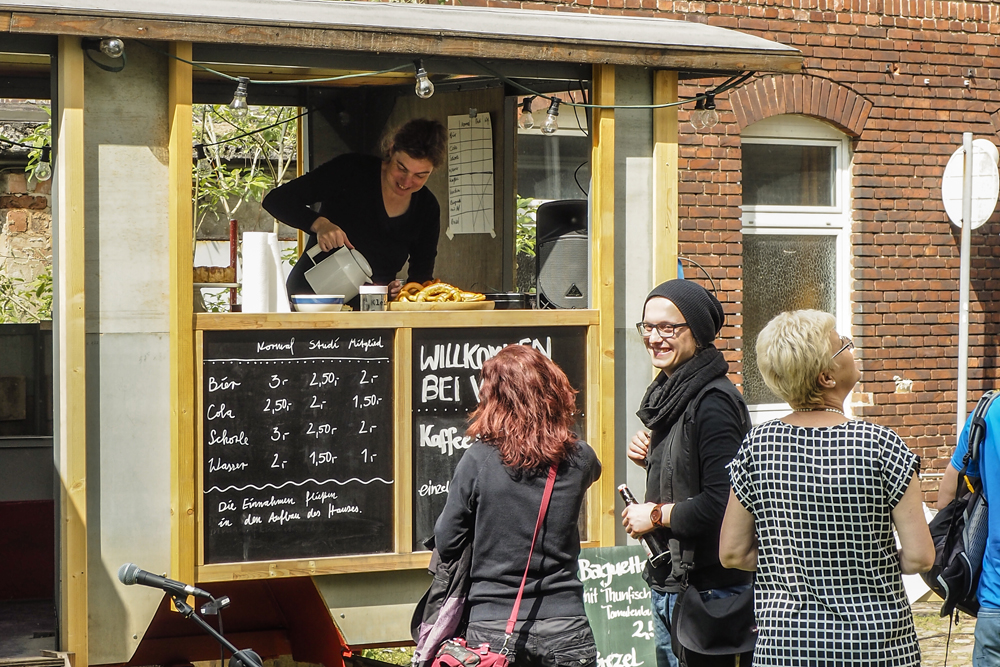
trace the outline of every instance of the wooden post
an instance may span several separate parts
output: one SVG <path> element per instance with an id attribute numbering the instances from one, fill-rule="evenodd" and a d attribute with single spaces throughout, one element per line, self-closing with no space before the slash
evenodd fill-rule
<path id="1" fill-rule="evenodd" d="M 194 390 L 193 279 L 192 149 L 192 66 L 178 59 L 192 60 L 192 47 L 189 42 L 171 43 L 168 67 L 169 172 L 170 335 L 171 417 L 171 575 L 176 581 L 193 582 L 195 578 L 195 442 Z"/>
<path id="2" fill-rule="evenodd" d="M 596 531 L 603 545 L 614 545 L 617 520 L 615 509 L 615 480 L 614 403 L 615 389 L 614 366 L 614 270 L 615 152 L 615 115 L 613 109 L 595 109 L 593 116 L 592 142 L 591 239 L 592 273 L 592 307 L 600 311 L 600 324 L 591 330 L 591 336 L 596 335 L 596 347 L 591 341 L 591 368 L 592 396 L 597 402 L 591 406 L 590 415 L 596 416 L 592 433 L 597 435 L 595 448 L 604 466 L 600 482 L 600 507 L 605 508 Z M 615 67 L 610 65 L 594 66 L 593 81 L 593 98 L 596 105 L 615 105 Z"/>
<path id="3" fill-rule="evenodd" d="M 60 482 L 59 575 L 60 649 L 75 654 L 77 667 L 87 667 L 89 661 L 86 469 L 87 452 L 85 269 L 84 60 L 79 38 L 60 36 L 58 40 L 57 82 L 57 107 L 54 111 L 57 144 L 54 152 L 55 178 L 55 287 L 56 293 L 55 334 L 58 363 L 57 463 Z"/>
<path id="4" fill-rule="evenodd" d="M 677 277 L 678 237 L 678 106 L 653 110 L 653 117 L 653 285 L 657 284 Z M 676 102 L 678 98 L 678 76 L 676 71 L 661 71 L 654 73 L 653 103 L 658 104 Z"/>

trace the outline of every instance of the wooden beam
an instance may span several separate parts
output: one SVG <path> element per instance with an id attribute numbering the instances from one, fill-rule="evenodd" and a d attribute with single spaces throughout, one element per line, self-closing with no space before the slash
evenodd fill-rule
<path id="1" fill-rule="evenodd" d="M 396 330 L 394 354 L 393 358 L 394 372 L 394 425 L 397 430 L 394 434 L 395 453 L 394 476 L 395 548 L 397 553 L 411 553 L 413 549 L 413 523 L 412 519 L 413 497 L 413 488 L 412 385 L 412 329 L 401 328 Z"/>
<path id="2" fill-rule="evenodd" d="M 192 60 L 192 47 L 190 43 L 179 42 L 169 45 L 172 57 L 168 59 L 169 179 L 170 337 L 171 423 L 171 577 L 180 581 L 195 581 L 195 546 L 195 372 L 193 326 L 193 259 L 192 166 L 192 67 L 179 59 Z"/>
<path id="3" fill-rule="evenodd" d="M 596 332 L 596 348 L 591 346 L 591 357 L 596 359 L 596 367 L 591 366 L 597 377 L 590 380 L 598 401 L 591 415 L 595 417 L 596 434 L 595 447 L 604 469 L 600 481 L 600 523 L 597 534 L 602 544 L 606 546 L 614 545 L 616 524 L 614 463 L 615 459 L 614 422 L 615 385 L 614 370 L 614 305 L 615 161 L 615 116 L 614 109 L 594 109 L 592 135 L 592 159 L 591 214 L 590 221 L 592 272 L 592 307 L 600 311 L 600 323 L 591 330 Z M 615 102 L 615 67 L 607 65 L 594 66 L 593 81 L 593 98 L 596 105 L 613 106 Z"/>
<path id="4" fill-rule="evenodd" d="M 678 106 L 656 109 L 653 113 L 653 280 L 654 285 L 677 277 L 678 235 Z M 676 72 L 659 71 L 654 73 L 653 104 L 664 104 L 678 101 L 678 77 Z"/>
<path id="5" fill-rule="evenodd" d="M 53 115 L 57 132 L 54 154 L 55 178 L 55 288 L 57 296 L 55 307 L 56 357 L 58 361 L 58 409 L 57 452 L 60 483 L 59 624 L 61 649 L 75 654 L 77 667 L 87 667 L 89 660 L 88 625 L 88 569 L 86 479 L 87 448 L 85 259 L 84 65 L 83 54 L 78 37 L 61 37 L 58 42 L 57 81 L 57 100 Z"/>
<path id="6" fill-rule="evenodd" d="M 129 19 L 78 15 L 13 12 L 10 31 L 20 33 L 101 37 L 113 34 L 124 39 L 201 42 L 274 46 L 279 44 L 287 48 L 317 48 L 368 53 L 485 58 L 538 61 L 628 65 L 671 69 L 726 72 L 759 71 L 794 73 L 801 71 L 802 55 L 797 52 L 775 54 L 756 51 L 722 51 L 717 47 L 682 47 L 658 46 L 647 48 L 610 44 L 554 44 L 549 40 L 498 38 L 484 39 L 482 35 L 403 33 L 398 30 L 348 27 L 338 28 L 297 28 L 274 25 L 254 25 L 157 19 Z"/>

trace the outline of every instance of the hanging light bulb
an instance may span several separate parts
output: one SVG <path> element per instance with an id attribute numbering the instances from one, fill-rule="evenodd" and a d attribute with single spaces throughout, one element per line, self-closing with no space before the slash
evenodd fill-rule
<path id="1" fill-rule="evenodd" d="M 415 84 L 415 92 L 418 97 L 422 99 L 429 99 L 434 93 L 434 86 L 422 64 L 421 60 L 414 61 L 416 83 Z"/>
<path id="2" fill-rule="evenodd" d="M 52 177 L 51 160 L 51 149 L 48 145 L 41 147 L 41 155 L 32 172 L 33 178 L 37 181 L 47 181 Z"/>
<path id="3" fill-rule="evenodd" d="M 710 129 L 717 125 L 720 119 L 717 110 L 716 112 L 715 95 L 711 92 L 707 92 L 704 105 L 705 109 L 703 113 L 702 120 L 703 127 L 706 129 Z"/>
<path id="4" fill-rule="evenodd" d="M 534 119 L 532 114 L 531 107 L 534 97 L 525 97 L 522 104 L 522 108 L 518 120 L 518 126 L 524 130 L 531 130 L 534 126 Z"/>
<path id="5" fill-rule="evenodd" d="M 695 109 L 690 113 L 690 122 L 695 130 L 699 131 L 705 128 L 704 119 L 705 110 L 704 99 L 699 98 L 696 103 Z"/>
<path id="6" fill-rule="evenodd" d="M 556 98 L 551 98 L 545 121 L 541 128 L 541 132 L 546 135 L 553 135 L 558 129 L 558 119 L 560 100 Z"/>
<path id="7" fill-rule="evenodd" d="M 236 90 L 232 101 L 229 107 L 234 117 L 241 120 L 247 116 L 249 109 L 247 101 L 247 88 L 250 81 L 248 77 L 238 77 L 238 86 Z"/>
<path id="8" fill-rule="evenodd" d="M 123 56 L 125 51 L 124 41 L 116 37 L 109 37 L 101 40 L 99 44 L 99 50 L 106 56 L 110 58 L 119 58 Z"/>
<path id="9" fill-rule="evenodd" d="M 199 143 L 195 145 L 196 155 L 197 157 L 196 168 L 198 176 L 203 177 L 208 176 L 212 170 L 212 165 L 210 160 L 207 156 L 204 145 Z"/>

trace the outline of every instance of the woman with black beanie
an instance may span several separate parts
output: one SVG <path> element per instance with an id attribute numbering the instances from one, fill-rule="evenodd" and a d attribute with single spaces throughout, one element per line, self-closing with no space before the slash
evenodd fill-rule
<path id="1" fill-rule="evenodd" d="M 753 650 L 741 655 L 705 655 L 686 650 L 671 641 L 670 626 L 674 605 L 685 586 L 694 586 L 704 600 L 740 594 L 751 584 L 751 573 L 725 569 L 719 562 L 719 533 L 728 498 L 729 482 L 726 466 L 732 460 L 750 426 L 749 412 L 739 390 L 727 378 L 729 367 L 722 353 L 713 344 L 726 319 L 720 300 L 697 283 L 680 279 L 666 282 L 653 289 L 645 301 L 642 320 L 636 325 L 658 374 L 649 387 L 637 414 L 647 429 L 636 433 L 629 445 L 627 456 L 647 471 L 645 503 L 627 506 L 622 515 L 626 531 L 635 538 L 656 529 L 671 546 L 671 561 L 656 568 L 647 563 L 644 577 L 650 586 L 657 660 L 657 667 L 716 665 L 749 665 Z"/>

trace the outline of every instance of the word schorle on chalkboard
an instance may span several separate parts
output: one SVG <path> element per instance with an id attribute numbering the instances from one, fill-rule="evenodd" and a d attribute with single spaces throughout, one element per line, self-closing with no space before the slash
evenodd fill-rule
<path id="1" fill-rule="evenodd" d="M 387 330 L 206 331 L 203 346 L 203 510 L 205 563 L 224 563 L 392 552 L 393 548 L 393 458 L 392 363 L 393 333 Z"/>

